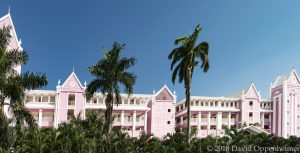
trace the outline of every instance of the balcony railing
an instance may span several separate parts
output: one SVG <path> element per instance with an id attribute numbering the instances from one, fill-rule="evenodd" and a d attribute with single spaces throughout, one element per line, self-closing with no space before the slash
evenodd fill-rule
<path id="1" fill-rule="evenodd" d="M 75 105 L 75 101 L 70 101 L 69 99 L 68 104 L 68 105 L 72 105 L 71 106 Z"/>

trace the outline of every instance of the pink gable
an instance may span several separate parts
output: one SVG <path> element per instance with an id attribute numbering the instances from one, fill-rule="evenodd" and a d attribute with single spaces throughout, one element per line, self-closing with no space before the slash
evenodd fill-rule
<path id="1" fill-rule="evenodd" d="M 164 89 L 156 96 L 156 100 L 173 100 L 173 98 L 171 94 L 170 94 L 166 88 L 162 88 Z"/>
<path id="2" fill-rule="evenodd" d="M 74 72 L 68 77 L 68 78 L 62 86 L 62 90 L 72 91 L 79 92 L 83 92 L 84 89 L 83 89 L 81 84 L 77 78 Z"/>
<path id="3" fill-rule="evenodd" d="M 259 98 L 259 96 L 255 87 L 252 83 L 246 94 L 246 97 L 249 98 Z"/>
<path id="4" fill-rule="evenodd" d="M 286 82 L 290 85 L 299 85 L 300 83 L 299 78 L 298 78 L 296 73 L 294 70 L 289 77 L 288 82 Z"/>
<path id="5" fill-rule="evenodd" d="M 12 26 L 12 28 L 11 33 L 12 37 L 9 44 L 9 49 L 8 47 L 9 51 L 11 49 L 17 49 L 19 48 L 18 39 L 16 35 L 15 30 L 13 26 L 12 19 L 11 21 L 11 17 L 9 14 L 5 16 L 0 19 L 0 27 L 2 30 L 3 26 Z"/>

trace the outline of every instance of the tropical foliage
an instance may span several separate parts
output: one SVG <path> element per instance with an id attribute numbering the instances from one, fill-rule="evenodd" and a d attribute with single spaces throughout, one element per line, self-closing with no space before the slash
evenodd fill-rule
<path id="1" fill-rule="evenodd" d="M 30 125 L 32 125 L 35 123 L 33 118 L 28 111 L 24 107 L 25 94 L 25 90 L 30 89 L 35 89 L 47 85 L 47 82 L 45 74 L 37 73 L 33 73 L 27 72 L 20 74 L 17 72 L 16 67 L 18 65 L 26 64 L 27 60 L 28 60 L 28 56 L 25 51 L 22 51 L 17 48 L 10 49 L 9 44 L 12 37 L 11 34 L 11 28 L 10 26 L 4 27 L 0 29 L 0 111 L 1 109 L 0 115 L 5 118 L 4 115 L 4 106 L 8 104 L 10 112 L 12 112 L 13 117 L 10 121 L 16 124 L 16 126 L 21 126 L 25 122 Z"/>
<path id="2" fill-rule="evenodd" d="M 174 83 L 178 75 L 179 79 L 179 83 L 180 83 L 184 82 L 185 92 L 186 97 L 187 115 L 187 139 L 189 142 L 190 132 L 191 132 L 190 125 L 190 121 L 191 115 L 190 108 L 191 86 L 193 73 L 196 66 L 198 66 L 199 62 L 201 62 L 201 66 L 199 67 L 204 71 L 202 72 L 207 72 L 209 68 L 209 61 L 208 56 L 209 44 L 206 42 L 202 42 L 198 44 L 196 44 L 197 39 L 201 30 L 200 26 L 198 25 L 197 25 L 192 35 L 180 37 L 175 40 L 175 45 L 181 44 L 180 45 L 180 46 L 173 49 L 169 55 L 168 54 L 168 59 L 172 61 L 171 64 L 171 70 L 173 70 L 172 78 L 172 82 Z"/>
<path id="3" fill-rule="evenodd" d="M 53 128 L 38 128 L 34 126 L 22 129 L 18 135 L 16 135 L 16 128 L 9 126 L 5 120 L 1 120 L 0 135 L 0 152 L 19 152 L 42 153 L 126 153 L 193 153 L 197 152 L 201 153 L 212 152 L 260 152 L 258 151 L 235 151 L 239 148 L 252 147 L 254 149 L 259 149 L 259 147 L 279 148 L 294 147 L 300 147 L 300 138 L 292 137 L 286 139 L 263 133 L 257 135 L 253 135 L 243 131 L 239 131 L 235 129 L 226 129 L 226 136 L 222 137 L 214 137 L 210 136 L 201 139 L 194 137 L 193 133 L 189 144 L 187 141 L 186 133 L 177 133 L 165 136 L 163 139 L 159 139 L 151 135 L 141 134 L 139 138 L 135 138 L 129 137 L 126 133 L 122 133 L 121 129 L 114 129 L 108 134 L 101 132 L 105 122 L 100 116 L 94 112 L 89 112 L 85 121 L 78 118 L 74 118 L 67 124 L 61 124 L 57 129 Z"/>
<path id="4" fill-rule="evenodd" d="M 129 58 L 125 57 L 120 58 L 121 52 L 125 45 L 120 44 L 116 42 L 113 45 L 111 50 L 109 51 L 104 50 L 105 54 L 105 58 L 102 59 L 94 66 L 89 67 L 89 70 L 92 75 L 96 77 L 93 81 L 88 84 L 86 91 L 87 98 L 90 99 L 96 91 L 101 91 L 106 98 L 105 99 L 106 110 L 105 113 L 105 123 L 103 129 L 104 132 L 109 133 L 112 128 L 112 122 L 113 118 L 112 115 L 113 105 L 117 103 L 117 105 L 121 103 L 121 97 L 120 92 L 123 85 L 124 91 L 130 95 L 133 91 L 133 86 L 136 81 L 136 74 L 126 71 L 130 68 L 136 63 L 136 59 L 132 57 Z"/>

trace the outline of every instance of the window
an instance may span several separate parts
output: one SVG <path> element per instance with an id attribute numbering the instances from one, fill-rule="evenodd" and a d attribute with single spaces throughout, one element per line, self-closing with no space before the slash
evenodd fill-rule
<path id="1" fill-rule="evenodd" d="M 253 106 L 253 101 L 250 101 L 249 104 L 249 106 Z"/>
<path id="2" fill-rule="evenodd" d="M 289 103 L 289 100 L 287 100 L 287 103 Z"/>
<path id="3" fill-rule="evenodd" d="M 168 109 L 168 112 L 171 112 L 171 109 Z"/>
<path id="4" fill-rule="evenodd" d="M 268 119 L 270 117 L 267 115 L 262 116 L 265 118 L 263 119 Z"/>
<path id="5" fill-rule="evenodd" d="M 68 101 L 68 105 L 75 105 L 75 94 L 69 94 Z"/>
<path id="6" fill-rule="evenodd" d="M 264 129 L 269 129 L 269 125 L 264 125 Z"/>
<path id="7" fill-rule="evenodd" d="M 297 118 L 300 119 L 300 115 L 297 115 Z"/>
<path id="8" fill-rule="evenodd" d="M 287 125 L 289 125 L 289 122 L 287 122 Z"/>
<path id="9" fill-rule="evenodd" d="M 300 108 L 300 104 L 298 104 L 298 108 Z"/>
<path id="10" fill-rule="evenodd" d="M 72 116 L 73 118 L 74 114 L 74 111 L 75 110 L 72 109 L 68 110 L 67 115 L 67 120 L 70 120 Z"/>
<path id="11" fill-rule="evenodd" d="M 250 119 L 251 118 L 253 117 L 253 113 L 251 111 L 249 114 Z"/>
<path id="12" fill-rule="evenodd" d="M 297 126 L 297 130 L 300 130 L 300 126 Z"/>
<path id="13" fill-rule="evenodd" d="M 287 114 L 289 114 L 289 111 L 287 111 Z"/>
<path id="14" fill-rule="evenodd" d="M 93 98 L 93 103 L 96 104 L 97 104 L 97 98 L 95 98 L 97 97 Z"/>
<path id="15" fill-rule="evenodd" d="M 167 124 L 171 124 L 171 121 L 167 121 Z"/>

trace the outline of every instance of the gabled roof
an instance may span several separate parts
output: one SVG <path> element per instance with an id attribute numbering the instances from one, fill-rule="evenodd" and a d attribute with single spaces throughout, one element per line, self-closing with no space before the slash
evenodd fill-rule
<path id="1" fill-rule="evenodd" d="M 158 96 L 165 88 L 167 92 L 174 98 L 177 96 L 173 94 L 167 86 L 168 85 L 164 85 L 159 91 L 155 92 L 154 96 Z"/>
<path id="2" fill-rule="evenodd" d="M 250 86 L 247 87 L 236 93 L 231 96 L 239 98 L 244 94 L 244 95 L 248 95 L 251 90 L 252 89 L 253 89 L 255 93 L 259 98 L 260 96 L 260 94 L 257 90 L 254 84 L 255 83 L 251 83 Z"/>
<path id="3" fill-rule="evenodd" d="M 251 133 L 252 134 L 258 134 L 263 133 L 270 134 L 270 133 L 261 128 L 256 126 L 250 125 L 250 126 L 242 128 L 243 131 L 246 131 Z"/>
<path id="4" fill-rule="evenodd" d="M 287 75 L 278 75 L 278 76 L 275 81 L 276 82 L 272 85 L 273 89 L 275 87 L 279 87 L 277 86 L 283 85 L 284 81 L 291 81 L 289 80 L 293 77 L 291 76 L 296 76 L 296 78 L 299 84 L 300 82 L 299 77 L 295 69 L 293 68 L 289 74 Z"/>
<path id="5" fill-rule="evenodd" d="M 74 71 L 73 71 L 66 80 L 63 84 L 62 87 L 64 87 L 68 81 L 72 78 L 73 75 L 79 85 L 81 89 L 82 88 L 83 89 L 84 88 L 81 83 Z"/>
<path id="6" fill-rule="evenodd" d="M 278 75 L 273 85 L 273 87 L 276 87 L 282 85 L 284 81 L 286 78 L 286 76 L 284 75 Z"/>
<path id="7" fill-rule="evenodd" d="M 0 25 L 4 24 L 3 25 L 5 24 L 3 23 L 5 19 L 8 19 L 10 24 L 11 24 L 12 30 L 12 38 L 14 38 L 17 45 L 20 50 L 22 50 L 21 43 L 22 42 L 18 40 L 20 39 L 18 39 L 16 31 L 11 17 L 10 13 L 9 13 L 4 16 L 0 18 Z M 2 28 L 1 26 L 0 28 Z"/>
<path id="8" fill-rule="evenodd" d="M 300 83 L 299 77 L 295 69 L 292 69 L 292 70 L 289 75 L 287 79 L 288 83 L 290 81 L 294 81 L 291 79 L 295 78 L 298 83 Z"/>

